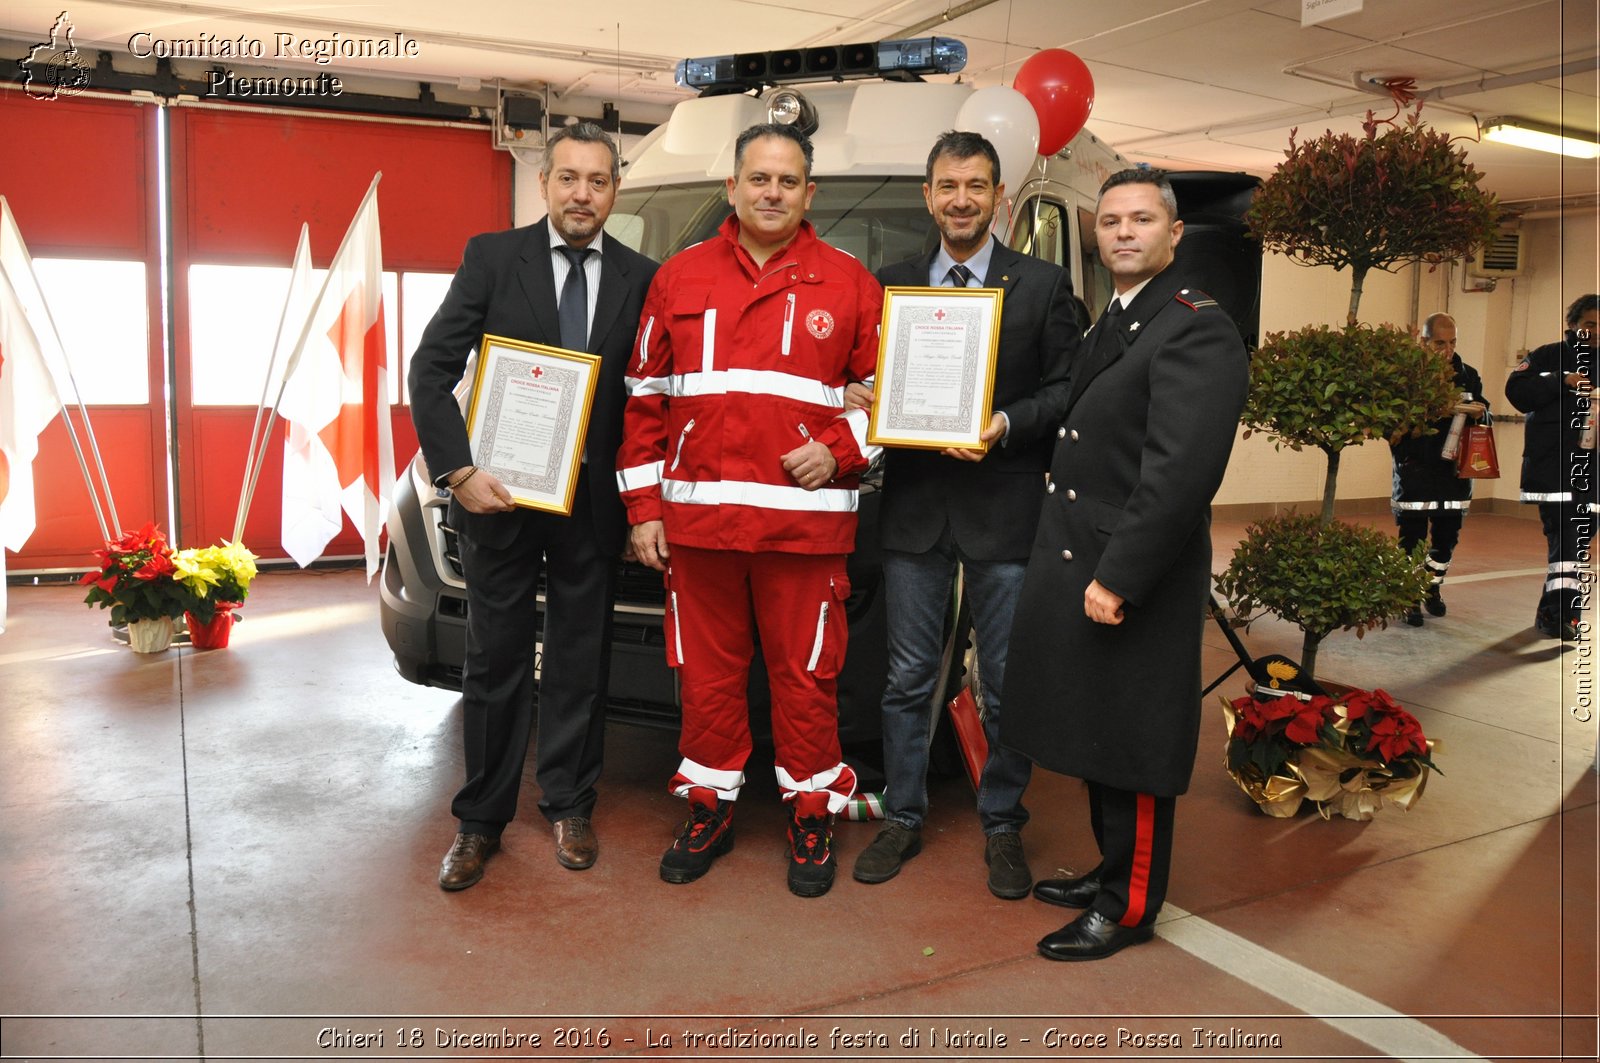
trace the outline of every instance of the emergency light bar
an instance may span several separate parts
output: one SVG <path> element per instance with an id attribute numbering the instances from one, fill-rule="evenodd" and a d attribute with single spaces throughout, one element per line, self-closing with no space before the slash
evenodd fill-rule
<path id="1" fill-rule="evenodd" d="M 758 88 L 790 82 L 875 77 L 897 80 L 920 80 L 924 74 L 954 74 L 964 69 L 967 59 L 966 44 L 954 38 L 933 37 L 771 51 L 680 60 L 674 73 L 677 86 L 701 90 Z"/>

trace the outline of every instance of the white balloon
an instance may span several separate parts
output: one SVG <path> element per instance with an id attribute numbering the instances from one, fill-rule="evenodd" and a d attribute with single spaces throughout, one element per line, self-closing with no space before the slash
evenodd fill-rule
<path id="1" fill-rule="evenodd" d="M 976 132 L 986 137 L 995 147 L 1001 166 L 1001 181 L 1012 191 L 1018 190 L 1037 157 L 1040 129 L 1037 114 L 1033 106 L 1023 94 L 1008 86 L 992 86 L 979 89 L 968 98 L 957 113 L 955 126 L 958 130 Z"/>

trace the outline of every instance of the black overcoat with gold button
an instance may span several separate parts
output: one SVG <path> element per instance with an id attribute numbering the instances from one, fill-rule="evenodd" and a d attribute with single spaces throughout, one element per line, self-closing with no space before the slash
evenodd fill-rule
<path id="1" fill-rule="evenodd" d="M 1188 789 L 1201 719 L 1200 651 L 1212 561 L 1208 509 L 1226 468 L 1248 386 L 1248 355 L 1229 314 L 1170 268 L 1151 280 L 1119 317 L 1117 341 L 1101 344 L 1092 329 L 1081 346 L 1067 415 L 1054 449 L 1050 479 L 1011 638 L 1000 739 L 1050 770 L 1137 792 L 1176 796 Z M 1126 600 L 1121 625 L 1099 625 L 1084 615 L 1083 595 L 1092 578 Z"/>

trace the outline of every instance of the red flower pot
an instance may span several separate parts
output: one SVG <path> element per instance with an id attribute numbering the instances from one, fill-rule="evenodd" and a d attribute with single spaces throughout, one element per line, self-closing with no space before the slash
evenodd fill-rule
<path id="1" fill-rule="evenodd" d="M 229 644 L 230 631 L 234 621 L 233 612 L 238 607 L 238 603 L 224 602 L 217 604 L 213 619 L 209 622 L 201 622 L 191 613 L 185 613 L 190 637 L 191 646 L 198 649 L 226 648 Z"/>

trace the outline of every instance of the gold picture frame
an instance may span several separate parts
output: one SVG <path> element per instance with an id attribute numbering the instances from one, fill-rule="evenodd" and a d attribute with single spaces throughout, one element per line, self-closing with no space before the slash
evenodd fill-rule
<path id="1" fill-rule="evenodd" d="M 890 287 L 885 289 L 879 351 L 867 442 L 873 445 L 932 449 L 985 450 L 988 446 L 979 437 L 991 420 L 995 369 L 1004 292 L 998 288 Z"/>
<path id="2" fill-rule="evenodd" d="M 600 356 L 485 334 L 480 347 L 466 422 L 474 463 L 504 483 L 517 506 L 566 515 L 571 514 L 601 362 Z"/>

